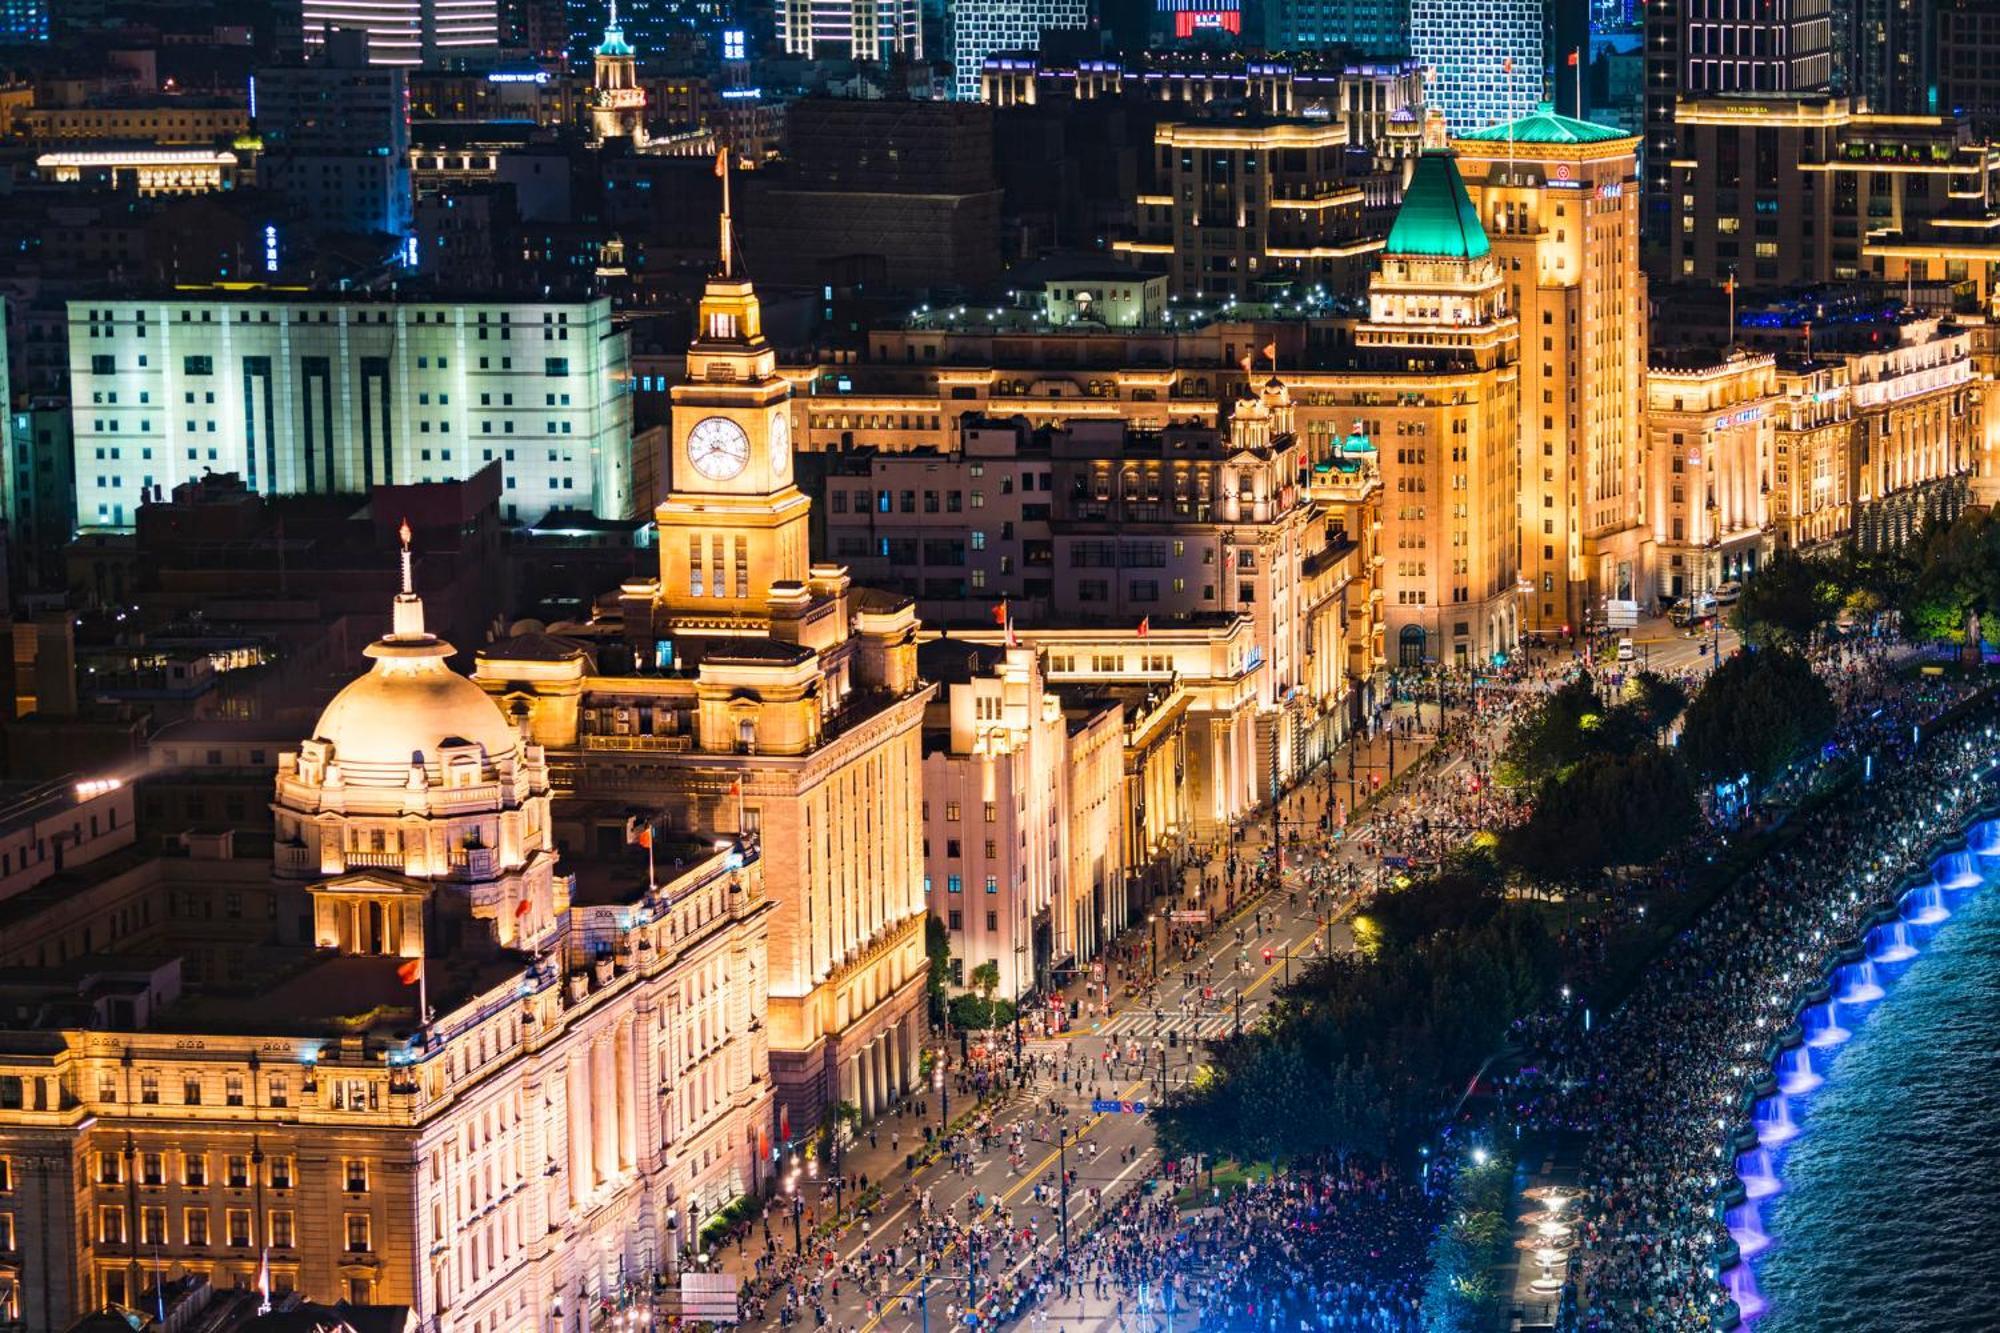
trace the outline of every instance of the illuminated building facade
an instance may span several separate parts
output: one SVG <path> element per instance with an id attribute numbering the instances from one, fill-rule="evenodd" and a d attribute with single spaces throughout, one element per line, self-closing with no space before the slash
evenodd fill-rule
<path id="1" fill-rule="evenodd" d="M 1520 633 L 1519 543 L 1554 531 L 1553 517 L 1542 520 L 1543 534 L 1523 530 L 1534 516 L 1519 514 L 1520 332 L 1507 280 L 1451 153 L 1433 149 L 1420 157 L 1369 291 L 1369 315 L 1355 329 L 1356 370 L 1325 382 L 1321 401 L 1353 416 L 1353 434 L 1378 450 L 1384 482 L 1382 545 L 1386 628 L 1392 662 L 1408 667 L 1433 662 L 1462 667 L 1513 650 Z"/>
<path id="2" fill-rule="evenodd" d="M 1424 95 L 1428 106 L 1443 113 L 1451 134 L 1462 135 L 1532 114 L 1544 94 L 1545 0 L 1410 0 L 1411 57 L 1428 71 Z"/>
<path id="3" fill-rule="evenodd" d="M 1721 583 L 1738 580 L 1756 569 L 1769 551 L 1770 484 L 1775 455 L 1778 398 L 1775 357 L 1738 350 L 1726 353 L 1691 350 L 1671 359 L 1656 357 L 1647 374 L 1650 514 L 1659 555 L 1659 593 L 1676 600 L 1712 594 Z"/>
<path id="4" fill-rule="evenodd" d="M 375 65 L 444 67 L 489 65 L 498 58 L 500 41 L 498 0 L 298 0 L 301 26 L 309 52 L 327 41 L 328 29 L 361 30 L 368 35 L 368 61 Z"/>
<path id="5" fill-rule="evenodd" d="M 915 61 L 923 58 L 922 7 L 917 0 L 783 0 L 776 7 L 778 37 L 787 56 L 878 62 L 899 58 Z"/>
<path id="6" fill-rule="evenodd" d="M 619 25 L 614 0 L 602 41 L 594 50 L 594 84 L 591 103 L 592 138 L 598 144 L 610 139 L 624 139 L 636 147 L 643 147 L 646 141 L 646 93 L 638 84 L 635 53 Z"/>
<path id="7" fill-rule="evenodd" d="M 2000 248 L 1988 235 L 2000 222 L 2000 149 L 1974 140 L 1969 122 L 1937 116 L 1891 117 L 1852 111 L 1841 98 L 1705 99 L 1681 103 L 1677 115 L 1678 148 L 1670 163 L 1675 225 L 1669 229 L 1671 269 L 1677 278 L 1719 284 L 1733 275 L 1742 285 L 1765 286 L 1865 279 L 1971 282 L 1982 301 L 1992 295 Z"/>
<path id="8" fill-rule="evenodd" d="M 915 1086 L 922 1041 L 925 958 L 920 809 L 921 723 L 931 688 L 917 676 L 914 605 L 908 598 L 853 588 L 844 567 L 808 563 L 808 500 L 792 479 L 791 383 L 778 375 L 751 284 L 733 272 L 725 239 L 721 272 L 707 283 L 684 381 L 673 388 L 671 489 L 656 511 L 660 575 L 624 584 L 615 611 L 522 643 L 493 644 L 481 652 L 476 678 L 558 756 L 565 796 L 618 809 L 638 799 L 683 833 L 756 840 L 773 895 L 766 1017 L 781 1125 L 802 1136 L 839 1100 L 873 1117 Z"/>
<path id="9" fill-rule="evenodd" d="M 78 469 L 78 524 L 85 529 L 129 529 L 143 497 L 213 471 L 238 471 L 258 494 L 364 491 L 378 483 L 461 480 L 494 462 L 503 463 L 502 518 L 529 521 L 558 506 L 623 517 L 631 508 L 627 334 L 613 325 L 609 301 L 402 301 L 271 288 L 183 290 L 148 299 L 80 302 L 69 307 L 73 437 Z"/>
<path id="10" fill-rule="evenodd" d="M 235 188 L 239 160 L 233 152 L 201 149 L 134 149 L 45 153 L 38 156 L 35 164 L 38 175 L 45 181 L 78 184 L 93 188 L 130 189 L 141 196 L 207 193 Z"/>
<path id="11" fill-rule="evenodd" d="M 409 1305 L 420 1326 L 455 1333 L 590 1328 L 595 1308 L 676 1265 L 709 1216 L 766 1181 L 771 1126 L 761 961 L 770 909 L 754 847 L 661 841 L 652 854 L 672 869 L 649 882 L 643 860 L 576 871 L 556 866 L 548 760 L 477 687 L 443 665 L 451 647 L 425 632 L 421 602 L 405 590 L 369 672 L 340 692 L 298 750 L 277 757 L 274 861 L 237 852 L 228 833 L 189 834 L 188 856 L 75 864 L 58 900 L 10 899 L 19 919 L 0 958 L 44 1019 L 0 1036 L 0 1227 L 11 1231 L 7 1312 L 26 1333 L 53 1333 L 106 1302 L 135 1306 L 159 1279 L 196 1274 L 218 1287 L 300 1291 L 320 1300 Z"/>
<path id="12" fill-rule="evenodd" d="M 1090 22 L 1090 10 L 1084 0 L 962 0 L 947 9 L 949 56 L 953 66 L 952 95 L 959 100 L 980 100 L 981 74 L 986 59 L 994 53 L 1037 50 L 1043 31 L 1084 29 Z"/>
<path id="13" fill-rule="evenodd" d="M 1137 237 L 1113 243 L 1112 249 L 1166 270 L 1172 292 L 1183 299 L 1225 297 L 1253 300 L 1268 290 L 1322 286 L 1338 292 L 1359 287 L 1380 241 L 1366 233 L 1363 215 L 1367 197 L 1361 183 L 1345 178 L 1349 139 L 1347 124 L 1335 120 L 1260 121 L 1218 120 L 1160 124 L 1155 130 L 1153 179 L 1157 193 L 1140 194 L 1136 206 Z"/>
<path id="14" fill-rule="evenodd" d="M 1644 600 L 1652 583 L 1650 532 L 1644 521 L 1645 452 L 1643 430 L 1646 294 L 1639 261 L 1637 137 L 1553 113 L 1545 105 L 1532 116 L 1462 138 L 1455 143 L 1468 190 L 1506 275 L 1511 305 L 1522 331 L 1520 362 L 1521 575 L 1525 581 L 1522 609 L 1528 629 L 1553 634 L 1600 618 L 1604 599 Z"/>

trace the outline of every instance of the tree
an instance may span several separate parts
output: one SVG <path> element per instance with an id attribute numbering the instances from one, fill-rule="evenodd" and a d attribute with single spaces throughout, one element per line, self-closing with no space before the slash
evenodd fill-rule
<path id="1" fill-rule="evenodd" d="M 1740 652 L 1712 671 L 1687 710 L 1680 741 L 1680 753 L 1693 775 L 1712 784 L 1747 776 L 1755 785 L 1765 785 L 1804 751 L 1823 742 L 1831 733 L 1838 716 L 1830 692 L 1803 658 L 1789 651 L 1771 649 Z"/>
<path id="2" fill-rule="evenodd" d="M 1564 776 L 1544 783 L 1528 820 L 1503 834 L 1501 846 L 1506 860 L 1525 874 L 1588 886 L 1613 867 L 1652 864 L 1695 828 L 1700 816 L 1686 768 L 1673 752 L 1650 746 L 1627 755 L 1591 755 Z"/>
<path id="3" fill-rule="evenodd" d="M 1632 710 L 1633 716 L 1656 737 L 1666 732 L 1686 707 L 1688 696 L 1685 686 L 1651 671 L 1640 671 L 1629 679 L 1625 688 L 1625 698 L 1621 706 Z"/>
<path id="4" fill-rule="evenodd" d="M 973 968 L 968 977 L 969 984 L 990 1004 L 994 993 L 999 987 L 1001 982 L 1000 972 L 997 961 L 990 960 Z"/>
<path id="5" fill-rule="evenodd" d="M 1588 674 L 1577 674 L 1535 705 L 1511 729 L 1494 771 L 1503 784 L 1511 786 L 1532 786 L 1576 762 L 1591 748 L 1586 732 L 1600 721 L 1605 708 Z"/>
<path id="6" fill-rule="evenodd" d="M 1731 620 L 1747 642 L 1766 647 L 1804 648 L 1815 632 L 1832 620 L 1838 606 L 1839 590 L 1828 565 L 1783 549 L 1745 582 Z"/>
<path id="7" fill-rule="evenodd" d="M 936 915 L 926 917 L 926 951 L 929 962 L 926 984 L 927 1000 L 932 1027 L 943 1024 L 946 1016 L 951 953 L 948 928 Z"/>

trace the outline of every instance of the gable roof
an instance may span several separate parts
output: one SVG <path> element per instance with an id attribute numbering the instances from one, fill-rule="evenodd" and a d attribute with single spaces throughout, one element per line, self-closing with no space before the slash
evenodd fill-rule
<path id="1" fill-rule="evenodd" d="M 1451 152 L 1433 149 L 1420 154 L 1385 246 L 1385 254 L 1464 259 L 1475 259 L 1489 254 L 1490 245 Z"/>

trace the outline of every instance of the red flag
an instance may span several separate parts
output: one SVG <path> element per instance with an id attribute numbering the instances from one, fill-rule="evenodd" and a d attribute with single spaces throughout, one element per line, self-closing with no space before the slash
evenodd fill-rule
<path id="1" fill-rule="evenodd" d="M 716 176 L 720 178 L 727 176 L 728 168 L 728 149 L 724 147 L 718 147 L 714 170 Z"/>
<path id="2" fill-rule="evenodd" d="M 400 965 L 397 972 L 400 983 L 406 985 L 416 985 L 422 973 L 422 959 L 411 959 Z"/>
<path id="3" fill-rule="evenodd" d="M 1005 627 L 1008 622 L 1007 604 L 1003 601 L 992 608 L 994 624 Z"/>
<path id="4" fill-rule="evenodd" d="M 1511 57 L 1503 59 L 1503 73 L 1512 75 L 1514 63 Z"/>
<path id="5" fill-rule="evenodd" d="M 740 780 L 736 780 L 731 783 L 730 794 L 733 796 L 741 796 L 741 784 Z"/>
<path id="6" fill-rule="evenodd" d="M 650 850 L 653 846 L 653 831 L 649 822 L 641 828 L 635 841 L 638 846 Z"/>
<path id="7" fill-rule="evenodd" d="M 1150 616 L 1148 615 L 1139 622 L 1136 633 L 1138 637 L 1143 638 L 1148 636 L 1150 625 Z"/>
<path id="8" fill-rule="evenodd" d="M 515 916 L 519 918 L 527 916 L 531 910 L 531 902 L 526 899 L 522 899 L 517 905 L 515 911 Z"/>
<path id="9" fill-rule="evenodd" d="M 1580 48 L 1574 48 L 1568 53 L 1567 60 L 1567 66 L 1574 67 L 1578 66 L 1580 57 Z"/>
<path id="10" fill-rule="evenodd" d="M 1261 350 L 1266 359 L 1275 363 L 1277 348 L 1277 344 L 1273 341 L 1265 345 Z"/>
<path id="11" fill-rule="evenodd" d="M 1248 352 L 1240 359 L 1240 364 L 1246 376 L 1250 374 L 1253 366 L 1253 358 Z"/>

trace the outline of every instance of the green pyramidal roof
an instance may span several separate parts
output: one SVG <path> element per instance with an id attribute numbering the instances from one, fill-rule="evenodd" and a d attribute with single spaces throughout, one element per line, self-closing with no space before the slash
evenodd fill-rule
<path id="1" fill-rule="evenodd" d="M 1490 245 L 1451 153 L 1440 150 L 1428 150 L 1420 155 L 1384 249 L 1389 254 L 1464 259 L 1476 259 L 1489 254 Z"/>
<path id="2" fill-rule="evenodd" d="M 1503 122 L 1456 137 L 1466 140 L 1492 142 L 1511 141 L 1523 145 L 1586 144 L 1607 142 L 1629 137 L 1623 130 L 1558 114 L 1545 102 L 1535 112 L 1511 122 Z"/>

